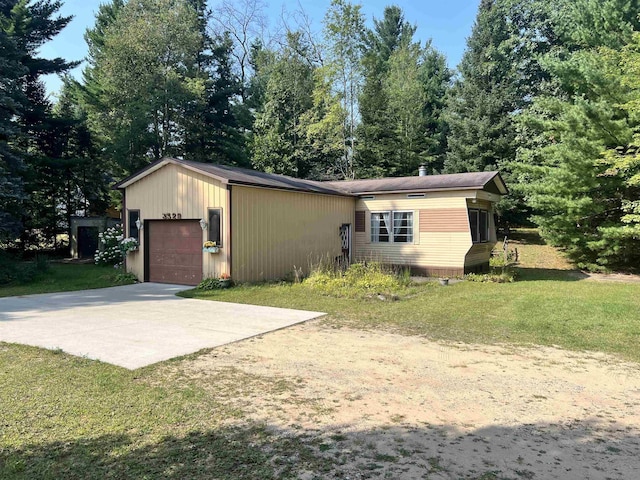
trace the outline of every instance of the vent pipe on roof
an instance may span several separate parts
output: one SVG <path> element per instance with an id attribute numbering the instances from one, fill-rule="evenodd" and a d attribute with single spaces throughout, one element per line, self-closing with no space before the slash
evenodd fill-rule
<path id="1" fill-rule="evenodd" d="M 419 176 L 427 176 L 427 170 L 425 165 L 420 165 L 419 168 Z"/>

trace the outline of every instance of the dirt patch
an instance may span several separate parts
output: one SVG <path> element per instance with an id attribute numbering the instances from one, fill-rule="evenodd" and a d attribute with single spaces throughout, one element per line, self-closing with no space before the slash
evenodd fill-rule
<path id="1" fill-rule="evenodd" d="M 434 343 L 420 338 L 384 333 L 329 328 L 316 321 L 221 348 L 179 365 L 180 371 L 205 385 L 223 372 L 238 371 L 236 380 L 246 386 L 227 398 L 249 414 L 242 420 L 264 424 L 279 435 L 302 437 L 324 461 L 320 472 L 316 467 L 300 472 L 299 478 L 461 478 L 634 479 L 640 466 L 640 366 L 602 354 L 574 353 L 552 348 L 520 348 Z M 244 382 L 244 375 L 277 381 L 283 388 L 265 388 L 264 382 Z M 221 392 L 224 385 L 210 383 L 211 390 Z"/>

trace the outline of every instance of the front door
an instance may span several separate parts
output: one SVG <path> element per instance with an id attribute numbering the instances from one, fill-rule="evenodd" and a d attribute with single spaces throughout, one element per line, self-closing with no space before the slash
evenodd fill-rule
<path id="1" fill-rule="evenodd" d="M 351 261 L 351 224 L 344 224 L 340 227 L 340 231 L 342 254 L 342 260 L 341 260 L 344 264 L 349 265 Z"/>

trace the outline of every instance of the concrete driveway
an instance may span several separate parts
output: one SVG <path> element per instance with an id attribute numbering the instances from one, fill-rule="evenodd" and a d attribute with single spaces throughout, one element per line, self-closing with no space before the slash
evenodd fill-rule
<path id="1" fill-rule="evenodd" d="M 143 283 L 110 288 L 62 293 L 0 298 L 0 341 L 18 343 L 52 349 L 60 349 L 71 354 L 99 360 L 131 369 L 135 369 L 164 360 L 252 337 L 324 315 L 324 313 L 219 302 L 177 298 L 174 293 L 190 288 L 178 285 Z"/>

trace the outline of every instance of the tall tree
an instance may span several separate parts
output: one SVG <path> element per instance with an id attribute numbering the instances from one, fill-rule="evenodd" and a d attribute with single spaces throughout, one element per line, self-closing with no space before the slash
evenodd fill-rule
<path id="1" fill-rule="evenodd" d="M 21 63 L 23 52 L 18 46 L 17 40 L 12 33 L 13 27 L 12 8 L 17 3 L 4 0 L 0 4 L 0 49 L 3 53 L 0 57 L 0 243 L 15 239 L 20 232 L 20 206 L 25 197 L 22 178 L 24 163 L 22 157 L 15 147 L 15 142 L 19 133 L 19 126 L 15 120 L 19 114 L 26 100 L 21 91 L 21 79 L 27 71 L 27 67 Z"/>
<path id="2" fill-rule="evenodd" d="M 563 51 L 547 56 L 541 63 L 557 84 L 557 94 L 542 95 L 534 102 L 524 119 L 529 132 L 537 133 L 537 145 L 522 151 L 519 174 L 526 182 L 525 191 L 537 214 L 534 218 L 548 242 L 563 248 L 581 266 L 588 268 L 636 268 L 640 259 L 640 239 L 637 228 L 638 169 L 635 134 L 640 126 L 637 114 L 638 89 L 637 68 L 638 32 L 638 2 L 580 0 L 567 5 L 560 19 L 564 40 Z"/>
<path id="3" fill-rule="evenodd" d="M 362 62 L 364 79 L 362 90 L 359 96 L 360 122 L 358 132 L 361 145 L 359 159 L 359 176 L 385 176 L 388 171 L 390 155 L 394 153 L 396 146 L 391 134 L 393 127 L 389 124 L 387 92 L 385 88 L 385 79 L 389 70 L 388 63 L 392 54 L 401 48 L 408 48 L 412 44 L 416 27 L 405 20 L 402 10 L 396 6 L 389 6 L 384 9 L 382 20 L 374 19 L 374 27 L 365 31 L 363 37 L 363 48 Z"/>
<path id="4" fill-rule="evenodd" d="M 467 48 L 458 68 L 460 77 L 455 83 L 450 95 L 447 118 L 450 129 L 447 158 L 445 164 L 445 170 L 450 173 L 459 172 L 494 170 L 503 162 L 514 159 L 516 150 L 516 128 L 511 115 L 516 109 L 518 102 L 518 94 L 511 48 L 509 41 L 512 37 L 504 10 L 497 4 L 497 0 L 482 0 L 472 32 L 467 42 Z"/>
<path id="5" fill-rule="evenodd" d="M 357 157 L 356 128 L 359 116 L 358 107 L 358 99 L 362 87 L 361 48 L 364 29 L 364 19 L 360 5 L 354 5 L 345 0 L 333 0 L 324 18 L 325 30 L 325 35 L 328 45 L 330 70 L 335 76 L 334 83 L 343 105 L 346 114 L 343 127 L 343 155 L 347 166 L 346 173 L 347 178 L 355 178 L 355 158 Z"/>
<path id="6" fill-rule="evenodd" d="M 313 167 L 313 163 L 305 146 L 305 135 L 301 126 L 301 117 L 313 107 L 312 93 L 314 89 L 314 67 L 305 56 L 308 51 L 299 33 L 291 32 L 287 35 L 288 43 L 282 52 L 274 53 L 261 52 L 256 75 L 264 77 L 263 106 L 256 116 L 252 146 L 252 162 L 254 167 L 260 170 L 303 178 L 309 175 Z"/>
<path id="7" fill-rule="evenodd" d="M 48 153 L 44 149 L 45 139 L 49 134 L 47 127 L 51 118 L 50 105 L 44 94 L 44 86 L 41 80 L 42 75 L 63 73 L 74 65 L 60 58 L 42 59 L 38 53 L 41 46 L 60 32 L 72 18 L 59 16 L 61 1 L 43 0 L 38 1 L 18 0 L 6 0 L 0 3 L 0 41 L 3 48 L 2 63 L 9 68 L 2 69 L 0 94 L 7 100 L 2 102 L 0 118 L 0 190 L 1 200 L 0 214 L 6 222 L 0 228 L 0 236 L 7 240 L 14 240 L 17 232 L 23 229 L 28 207 L 36 192 L 38 172 L 34 165 Z"/>

